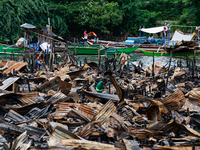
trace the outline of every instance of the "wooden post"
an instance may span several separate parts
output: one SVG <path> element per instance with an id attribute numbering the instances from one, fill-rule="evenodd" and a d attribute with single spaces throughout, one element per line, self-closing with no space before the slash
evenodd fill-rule
<path id="1" fill-rule="evenodd" d="M 52 41 L 52 49 L 53 53 L 52 60 L 52 66 L 51 64 L 52 68 L 55 60 L 55 52 L 54 41 Z"/>
<path id="2" fill-rule="evenodd" d="M 115 49 L 115 59 L 117 59 L 117 49 Z"/>
<path id="3" fill-rule="evenodd" d="M 19 85 L 15 83 L 13 83 L 13 88 L 12 86 L 13 92 L 14 93 L 16 94 L 18 91 Z"/>
<path id="4" fill-rule="evenodd" d="M 53 51 L 52 53 L 53 49 L 53 41 L 51 39 L 51 49 L 49 62 L 49 66 L 48 66 L 51 70 L 52 68 L 52 64 L 51 66 L 52 62 L 52 55 Z M 52 35 L 52 26 L 50 26 L 50 31 L 50 35 Z M 50 25 L 50 21 L 49 24 Z"/>
<path id="5" fill-rule="evenodd" d="M 98 48 L 98 65 L 100 68 L 100 60 L 101 62 L 100 57 L 100 48 Z"/>
<path id="6" fill-rule="evenodd" d="M 55 61 L 55 51 L 53 54 L 52 63 L 52 67 Z"/>
<path id="7" fill-rule="evenodd" d="M 105 58 L 107 58 L 107 49 L 105 49 Z"/>
<path id="8" fill-rule="evenodd" d="M 36 52 L 34 52 L 33 55 L 33 68 L 37 70 L 37 63 Z"/>
<path id="9" fill-rule="evenodd" d="M 47 54 L 46 61 L 48 68 L 49 66 L 49 60 L 48 62 L 49 58 L 49 51 L 47 47 Z"/>
<path id="10" fill-rule="evenodd" d="M 154 51 L 153 54 L 153 61 L 152 70 L 152 74 L 154 80 Z"/>
<path id="11" fill-rule="evenodd" d="M 35 53 L 33 53 L 32 56 L 32 74 L 34 72 L 35 66 Z"/>
<path id="12" fill-rule="evenodd" d="M 166 94 L 168 82 L 168 80 L 170 68 L 172 56 L 172 51 L 171 54 L 168 68 L 167 76 L 165 88 L 165 94 Z"/>
<path id="13" fill-rule="evenodd" d="M 75 57 L 77 55 L 76 52 L 76 48 L 75 37 L 74 38 L 74 49 Z"/>

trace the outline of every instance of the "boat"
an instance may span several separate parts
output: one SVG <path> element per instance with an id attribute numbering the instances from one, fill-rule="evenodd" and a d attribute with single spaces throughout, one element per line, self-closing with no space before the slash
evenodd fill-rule
<path id="1" fill-rule="evenodd" d="M 149 56 L 153 56 L 153 51 L 155 56 L 168 56 L 171 54 L 167 53 L 166 54 L 166 50 L 170 47 L 172 47 L 177 44 L 175 43 L 180 43 L 182 41 L 194 41 L 197 37 L 194 33 L 192 34 L 186 34 L 179 30 L 176 30 L 174 34 L 173 35 L 172 39 L 170 41 L 170 33 L 168 36 L 168 41 L 165 42 L 165 37 L 164 35 L 164 40 L 159 42 L 156 42 L 152 44 L 142 44 L 138 50 L 141 52 L 142 52 Z M 155 33 L 164 32 L 163 28 L 165 27 L 163 26 L 162 27 L 146 28 L 144 28 L 140 29 L 140 31 L 148 33 Z M 178 53 L 173 53 L 173 56 L 192 56 L 194 55 L 193 52 L 183 52 L 179 51 Z M 196 51 L 196 56 L 199 55 L 199 51 Z M 171 26 L 168 26 L 169 30 Z M 165 25 L 166 29 L 167 27 Z"/>
<path id="2" fill-rule="evenodd" d="M 147 55 L 148 56 L 154 56 L 152 55 L 157 56 L 170 56 L 171 54 L 170 53 L 162 52 L 150 52 L 139 49 L 139 51 Z M 197 56 L 200 56 L 200 53 L 198 51 L 195 53 L 175 53 L 171 55 L 174 56 L 195 56 L 193 55 Z"/>
<path id="3" fill-rule="evenodd" d="M 18 47 L 15 45 L 10 45 L 12 46 L 1 44 L 0 47 L 0 55 L 13 55 L 14 54 L 15 55 L 21 53 L 25 52 L 24 51 L 24 48 L 22 47 Z"/>
<path id="4" fill-rule="evenodd" d="M 15 46 L 12 45 L 10 46 L 4 46 L 3 49 L 0 49 L 0 52 L 11 53 L 23 53 L 24 52 L 24 48 L 22 47 L 18 47 L 14 45 Z"/>
<path id="5" fill-rule="evenodd" d="M 23 53 L 24 52 L 24 48 L 26 41 L 24 38 L 20 38 L 16 43 L 17 44 L 12 45 L 0 44 L 0 54 L 8 54 L 8 55 L 12 54 L 16 54 Z"/>
<path id="6" fill-rule="evenodd" d="M 140 47 L 140 44 L 139 46 L 127 47 L 107 47 L 100 45 L 102 46 L 92 46 L 81 44 L 83 45 L 78 45 L 74 46 L 72 45 L 68 45 L 68 50 L 69 50 L 75 54 L 80 55 L 98 55 L 98 51 L 100 48 L 100 55 L 104 55 L 106 50 L 107 52 L 107 54 L 110 55 L 114 55 L 117 49 L 117 54 L 121 54 L 122 52 L 126 54 L 130 54 L 131 53 Z"/>
<path id="7" fill-rule="evenodd" d="M 173 56 L 200 56 L 200 48 L 197 41 L 185 41 L 181 40 L 183 41 L 177 43 L 174 45 L 169 46 L 169 45 L 164 47 L 164 52 L 156 51 L 158 52 L 150 52 L 142 50 L 139 50 L 149 56 L 170 56 L 172 52 Z"/>
<path id="8" fill-rule="evenodd" d="M 126 47 L 132 47 L 136 45 L 134 44 L 130 44 L 123 42 L 116 42 L 112 41 L 98 40 L 98 44 L 110 47 L 117 47 L 121 48 Z M 93 39 L 88 39 L 87 42 L 92 44 L 96 45 L 95 42 L 95 40 Z"/>

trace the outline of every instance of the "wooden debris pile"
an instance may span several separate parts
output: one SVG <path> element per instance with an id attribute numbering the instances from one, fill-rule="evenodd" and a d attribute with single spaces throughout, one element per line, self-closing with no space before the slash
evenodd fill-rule
<path id="1" fill-rule="evenodd" d="M 200 136 L 200 95 L 199 70 L 197 70 L 195 57 L 193 58 L 192 67 L 188 61 L 187 67 L 183 68 L 181 62 L 177 62 L 177 66 L 170 67 L 171 61 L 170 57 L 169 66 L 162 67 L 161 62 L 154 63 L 146 69 L 142 67 L 142 61 L 138 64 L 132 61 L 132 69 L 129 65 L 129 56 L 125 59 L 121 58 L 118 68 L 114 65 L 112 68 L 109 62 L 116 61 L 115 59 L 108 60 L 104 67 L 93 62 L 87 62 L 82 66 L 78 66 L 71 62 L 54 65 L 52 70 L 46 67 L 31 74 L 25 62 L 6 61 L 2 61 L 1 65 L 0 74 L 1 81 L 0 88 L 0 149 L 9 150 L 37 150 L 52 149 L 56 150 L 79 149 L 128 149 L 126 150 L 153 149 L 159 150 L 168 149 L 200 149 L 200 144 L 199 140 Z M 98 94 L 95 89 L 96 84 L 104 78 L 108 79 L 103 92 Z"/>
<path id="2" fill-rule="evenodd" d="M 166 46 L 165 49 L 167 52 L 168 53 L 172 53 L 170 52 L 175 53 L 195 53 L 198 49 L 199 51 L 199 47 L 197 42 L 195 41 L 181 41 L 181 42 L 174 44 L 176 45 Z"/>

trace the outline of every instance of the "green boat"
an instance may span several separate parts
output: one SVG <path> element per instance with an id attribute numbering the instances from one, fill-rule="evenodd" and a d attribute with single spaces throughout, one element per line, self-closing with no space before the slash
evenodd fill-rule
<path id="1" fill-rule="evenodd" d="M 194 53 L 173 53 L 173 56 L 194 56 Z M 154 56 L 169 56 L 172 55 L 168 53 L 154 52 Z M 153 52 L 149 52 L 139 49 L 140 52 L 142 52 L 148 56 L 153 56 Z M 200 56 L 200 53 L 195 53 L 195 56 Z"/>
<path id="2" fill-rule="evenodd" d="M 122 52 L 128 54 L 132 53 L 134 51 L 140 47 L 141 46 L 129 47 L 115 47 L 105 48 L 105 47 L 101 45 L 94 46 L 82 45 L 84 44 L 80 45 L 73 47 L 75 46 L 70 46 L 69 44 L 68 49 L 75 54 L 80 55 L 98 55 L 98 49 L 100 49 L 100 55 L 104 55 L 106 50 L 107 52 L 107 54 L 110 55 L 114 55 L 116 50 L 117 50 L 117 54 L 121 54 Z"/>
<path id="3" fill-rule="evenodd" d="M 13 54 L 23 53 L 24 49 L 25 48 L 21 48 L 14 45 L 9 46 L 7 45 L 0 45 L 0 54 L 6 54 L 10 55 Z"/>

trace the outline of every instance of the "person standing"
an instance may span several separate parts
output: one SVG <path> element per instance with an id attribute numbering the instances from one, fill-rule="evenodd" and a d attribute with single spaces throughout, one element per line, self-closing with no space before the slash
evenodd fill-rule
<path id="1" fill-rule="evenodd" d="M 87 35 L 87 30 L 85 30 L 84 33 L 84 44 L 87 44 L 88 34 Z"/>

